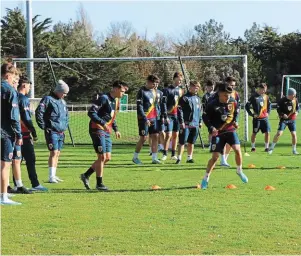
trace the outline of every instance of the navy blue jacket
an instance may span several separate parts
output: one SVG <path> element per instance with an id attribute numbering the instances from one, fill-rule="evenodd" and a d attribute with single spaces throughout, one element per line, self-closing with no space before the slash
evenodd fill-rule
<path id="1" fill-rule="evenodd" d="M 264 119 L 268 118 L 268 116 L 271 110 L 271 103 L 268 96 L 266 94 L 260 95 L 258 93 L 254 93 L 249 99 L 245 106 L 246 111 L 247 111 L 250 116 L 254 117 L 254 115 L 257 115 L 256 119 Z M 252 105 L 253 111 L 255 113 L 252 113 L 250 109 L 251 107 Z"/>
<path id="2" fill-rule="evenodd" d="M 20 93 L 19 92 L 18 97 L 19 104 L 21 123 L 21 129 L 23 137 L 24 138 L 29 137 L 30 133 L 32 133 L 33 137 L 37 137 L 36 131 L 32 121 L 30 109 L 30 102 L 27 96 Z"/>
<path id="3" fill-rule="evenodd" d="M 148 89 L 144 86 L 142 87 L 141 87 L 137 94 L 136 100 L 137 106 L 137 114 L 138 120 L 142 120 L 146 122 L 148 120 L 152 119 L 156 119 L 158 114 L 157 111 L 157 91 L 154 89 Z"/>
<path id="4" fill-rule="evenodd" d="M 18 98 L 16 90 L 11 86 L 9 85 L 7 81 L 2 80 L 1 83 L 1 138 L 8 137 L 15 137 L 18 139 L 22 139 L 20 120 L 20 114 L 18 104 Z"/>
<path id="5" fill-rule="evenodd" d="M 164 99 L 167 99 L 163 97 L 163 92 L 161 90 L 157 89 L 156 92 L 157 90 L 157 95 L 156 99 L 157 97 L 156 104 L 157 114 L 157 118 L 158 120 L 162 120 L 164 117 L 163 113 L 167 111 L 164 111 L 164 106 L 166 106 L 166 105 L 164 101 Z"/>
<path id="6" fill-rule="evenodd" d="M 281 120 L 295 120 L 297 116 L 296 113 L 299 112 L 299 104 L 297 98 L 292 100 L 290 100 L 286 97 L 284 97 L 280 99 L 277 104 L 277 111 L 279 116 Z M 283 119 L 282 117 L 285 113 L 288 117 L 288 119 Z"/>
<path id="7" fill-rule="evenodd" d="M 238 123 L 239 109 L 237 101 L 232 97 L 231 97 L 228 103 L 220 103 L 219 99 L 217 98 L 209 102 L 204 112 L 203 116 L 203 120 L 209 131 L 211 133 L 213 129 L 214 128 L 218 130 L 220 134 L 221 133 L 228 131 L 233 131 L 236 129 L 233 125 L 234 122 Z"/>
<path id="8" fill-rule="evenodd" d="M 164 109 L 163 107 L 164 113 L 163 112 L 164 118 L 167 118 L 167 116 L 177 116 L 177 107 L 179 99 L 182 95 L 183 94 L 183 90 L 178 86 L 179 87 L 173 87 L 175 86 L 171 85 L 166 88 L 163 89 L 163 93 Z"/>
<path id="9" fill-rule="evenodd" d="M 190 127 L 199 127 L 199 126 L 202 121 L 202 107 L 200 98 L 196 95 L 192 95 L 189 91 L 186 94 L 182 96 L 179 100 L 178 107 L 178 115 L 179 123 L 182 124 L 188 125 Z"/>
<path id="10" fill-rule="evenodd" d="M 111 97 L 110 93 L 106 93 L 104 94 L 100 94 L 98 98 L 99 99 L 94 100 L 94 101 L 88 112 L 88 116 L 90 117 L 89 128 L 90 133 L 97 133 L 101 131 L 99 130 L 104 130 L 103 126 L 106 125 L 113 129 L 116 132 L 118 129 L 115 118 L 116 118 L 116 114 L 119 108 L 119 100 L 118 98 L 114 99 L 115 98 Z"/>
<path id="11" fill-rule="evenodd" d="M 206 109 L 206 107 L 208 103 L 209 100 L 213 94 L 216 94 L 213 92 L 209 93 L 207 92 L 203 95 L 202 100 L 203 109 Z"/>
<path id="12" fill-rule="evenodd" d="M 65 131 L 68 127 L 69 118 L 68 111 L 66 103 L 63 99 L 59 99 L 54 93 L 51 93 L 51 95 L 43 97 L 38 106 L 35 112 L 36 120 L 37 123 L 40 128 L 44 130 L 49 130 L 60 133 Z"/>

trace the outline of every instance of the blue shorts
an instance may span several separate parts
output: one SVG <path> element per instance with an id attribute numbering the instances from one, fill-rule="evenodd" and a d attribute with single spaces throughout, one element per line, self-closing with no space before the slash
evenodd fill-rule
<path id="1" fill-rule="evenodd" d="M 3 137 L 5 138 L 1 138 L 1 161 L 8 162 L 12 162 L 13 156 L 14 147 L 15 143 L 15 139 L 14 139 L 11 137 Z"/>
<path id="2" fill-rule="evenodd" d="M 223 153 L 225 145 L 228 144 L 231 146 L 236 145 L 240 145 L 240 142 L 237 133 L 232 131 L 233 132 L 227 132 L 214 137 L 212 137 L 211 144 L 210 152 L 216 152 Z"/>
<path id="3" fill-rule="evenodd" d="M 13 155 L 13 159 L 20 160 L 22 159 L 21 146 L 17 145 L 15 145 L 14 148 Z"/>
<path id="4" fill-rule="evenodd" d="M 53 151 L 56 150 L 61 151 L 61 150 L 63 147 L 65 136 L 65 134 L 63 133 L 59 133 L 52 131 L 48 131 L 50 132 L 45 131 L 45 138 L 47 145 L 49 151 Z"/>
<path id="5" fill-rule="evenodd" d="M 262 119 L 257 119 L 253 118 L 253 133 L 257 134 L 260 130 L 262 133 L 266 133 L 271 131 L 269 122 L 268 118 Z"/>
<path id="6" fill-rule="evenodd" d="M 166 124 L 166 132 L 178 132 L 179 130 L 179 125 L 180 127 L 179 123 L 178 118 L 177 116 L 168 116 L 170 122 L 168 123 L 170 124 Z"/>
<path id="7" fill-rule="evenodd" d="M 112 150 L 112 141 L 109 133 L 102 130 L 100 130 L 96 133 L 90 133 L 90 136 L 92 140 L 93 146 L 95 150 L 96 153 L 99 154 L 110 153 Z"/>
<path id="8" fill-rule="evenodd" d="M 194 144 L 197 138 L 198 134 L 198 128 L 194 127 L 190 127 L 189 129 L 188 127 L 184 129 L 180 129 L 179 134 L 179 144 L 181 145 L 185 145 L 186 141 L 187 142 L 191 144 Z"/>
<path id="9" fill-rule="evenodd" d="M 296 130 L 296 120 L 284 120 L 286 121 L 281 121 L 279 122 L 278 131 L 284 131 L 286 127 L 287 126 L 290 132 L 295 132 Z"/>
<path id="10" fill-rule="evenodd" d="M 158 120 L 154 119 L 150 119 L 151 125 L 149 126 L 146 124 L 144 120 L 138 120 L 139 136 L 147 136 L 149 134 L 154 134 L 159 133 Z"/>

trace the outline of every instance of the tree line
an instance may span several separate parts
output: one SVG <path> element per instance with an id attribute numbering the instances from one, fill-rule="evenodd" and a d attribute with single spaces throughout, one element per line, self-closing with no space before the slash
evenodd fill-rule
<path id="1" fill-rule="evenodd" d="M 96 36 L 87 14 L 81 5 L 78 18 L 65 23 L 61 22 L 54 24 L 51 18 L 41 19 L 40 14 L 33 17 L 34 58 L 44 57 L 47 51 L 52 58 L 73 58 L 130 57 L 190 56 L 233 55 L 248 55 L 248 86 L 252 89 L 258 82 L 266 82 L 269 87 L 269 92 L 272 99 L 280 97 L 280 89 L 283 75 L 290 74 L 301 74 L 301 33 L 297 31 L 282 35 L 273 27 L 266 25 L 262 26 L 254 22 L 251 28 L 245 29 L 244 38 L 233 38 L 224 29 L 223 24 L 212 19 L 202 24 L 195 25 L 189 33 L 183 34 L 181 38 L 171 38 L 162 34 L 158 34 L 150 40 L 147 35 L 141 36 L 137 34 L 132 24 L 126 21 L 117 23 L 112 23 L 107 30 Z M 130 102 L 134 103 L 136 93 L 143 84 L 147 75 L 153 73 L 160 77 L 162 86 L 170 83 L 173 72 L 182 70 L 178 61 L 158 61 L 154 62 L 79 62 L 63 63 L 78 72 L 73 71 L 53 62 L 56 76 L 63 79 L 69 84 L 71 89 L 67 101 L 83 103 L 88 102 L 96 92 L 108 91 L 112 81 L 119 79 L 130 84 L 129 95 Z M 12 57 L 26 58 L 26 20 L 19 8 L 7 9 L 1 20 L 1 61 L 9 61 Z M 219 81 L 230 75 L 235 76 L 241 85 L 243 74 L 242 61 L 234 60 L 212 60 L 210 61 L 188 61 L 184 62 L 185 72 L 190 79 L 197 79 L 203 86 L 207 80 Z M 47 63 L 35 63 L 35 97 L 41 97 L 51 90 L 52 84 L 51 74 Z M 26 64 L 19 63 L 18 67 L 24 72 L 26 71 Z"/>

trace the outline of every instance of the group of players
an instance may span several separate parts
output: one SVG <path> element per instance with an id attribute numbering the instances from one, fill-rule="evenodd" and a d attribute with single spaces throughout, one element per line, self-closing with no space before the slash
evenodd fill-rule
<path id="1" fill-rule="evenodd" d="M 207 127 L 209 132 L 210 148 L 212 155 L 208 162 L 205 174 L 201 182 L 202 189 L 207 189 L 210 175 L 220 156 L 222 166 L 229 166 L 227 159 L 232 148 L 233 149 L 237 168 L 237 174 L 244 183 L 248 182 L 247 176 L 243 173 L 240 143 L 237 133 L 240 104 L 239 94 L 236 90 L 236 80 L 232 77 L 228 77 L 222 82 L 215 84 L 209 80 L 206 86 L 206 92 L 201 100 L 198 94 L 201 85 L 196 81 L 190 81 L 187 91 L 182 87 L 183 76 L 180 72 L 176 72 L 173 77 L 173 84 L 166 87 L 161 91 L 157 88 L 161 80 L 155 75 L 149 75 L 144 86 L 137 92 L 137 113 L 139 133 L 139 140 L 136 146 L 132 161 L 136 164 L 142 164 L 139 158 L 139 153 L 148 136 L 151 148 L 152 164 L 159 164 L 167 159 L 167 153 L 171 142 L 171 157 L 177 164 L 181 163 L 185 145 L 187 144 L 187 163 L 194 163 L 193 154 L 194 146 L 203 122 Z M 33 142 L 37 140 L 36 132 L 32 123 L 28 99 L 25 95 L 29 92 L 30 82 L 26 76 L 20 76 L 18 70 L 10 64 L 3 64 L 1 70 L 1 204 L 16 205 L 22 204 L 9 199 L 16 193 L 32 193 L 32 191 L 48 191 L 39 182 L 35 167 L 35 156 Z M 86 188 L 90 190 L 89 178 L 95 171 L 96 175 L 96 189 L 103 191 L 109 190 L 103 182 L 104 167 L 111 159 L 112 143 L 110 134 L 114 131 L 117 139 L 121 137 L 116 121 L 116 115 L 119 109 L 120 99 L 128 89 L 128 85 L 121 81 L 115 81 L 110 92 L 98 94 L 87 114 L 90 118 L 89 131 L 92 142 L 97 158 L 80 178 Z M 67 84 L 60 80 L 50 95 L 43 97 L 35 112 L 37 124 L 44 132 L 46 143 L 50 153 L 48 161 L 49 175 L 49 183 L 63 182 L 56 174 L 59 156 L 63 145 L 69 117 L 66 103 L 63 98 L 70 92 Z M 270 98 L 266 95 L 267 85 L 263 83 L 256 86 L 256 91 L 247 102 L 245 108 L 249 115 L 253 116 L 252 152 L 254 152 L 256 135 L 260 129 L 265 135 L 265 150 L 271 154 L 286 125 L 292 133 L 293 154 L 298 154 L 296 150 L 296 119 L 299 109 L 295 90 L 290 88 L 287 95 L 278 102 L 277 109 L 280 120 L 278 130 L 270 148 L 269 143 L 270 128 L 268 118 L 271 108 Z M 32 188 L 28 190 L 22 185 L 20 164 L 23 157 L 25 160 Z M 16 189 L 9 188 L 9 173 L 12 164 Z M 158 160 L 158 151 L 162 152 L 162 159 Z"/>

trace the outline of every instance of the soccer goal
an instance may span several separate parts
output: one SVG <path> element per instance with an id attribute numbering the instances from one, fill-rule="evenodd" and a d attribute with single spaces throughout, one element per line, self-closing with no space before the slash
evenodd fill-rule
<path id="1" fill-rule="evenodd" d="M 117 122 L 122 135 L 122 140 L 115 141 L 113 137 L 113 142 L 117 143 L 132 144 L 136 143 L 138 138 L 138 132 L 136 112 L 136 94 L 140 87 L 144 85 L 146 77 L 150 74 L 157 74 L 161 80 L 159 87 L 167 86 L 172 83 L 172 79 L 174 72 L 179 71 L 184 73 L 187 83 L 191 80 L 198 80 L 203 88 L 207 80 L 212 80 L 215 82 L 221 81 L 228 76 L 233 76 L 237 78 L 238 84 L 238 89 L 242 103 L 242 107 L 240 115 L 240 127 L 238 131 L 241 141 L 248 141 L 248 116 L 244 109 L 249 94 L 247 79 L 247 55 L 224 55 L 222 56 L 190 56 L 140 57 L 100 58 L 50 58 L 57 78 L 67 80 L 70 87 L 71 95 L 66 99 L 70 113 L 70 126 L 75 144 L 90 144 L 91 140 L 89 136 L 88 127 L 89 119 L 87 114 L 92 96 L 98 92 L 106 92 L 110 90 L 110 86 L 114 80 L 122 80 L 128 83 L 130 88 L 126 97 L 122 103 L 122 110 L 117 116 Z M 44 85 L 35 88 L 35 93 L 36 97 L 40 98 L 49 93 L 52 85 L 45 67 L 47 60 L 46 58 L 35 58 L 31 59 L 23 58 L 13 58 L 14 65 L 25 71 L 25 63 L 34 61 L 35 83 Z M 204 143 L 208 143 L 208 132 L 206 127 L 202 127 L 201 132 Z M 70 99 L 72 93 L 73 88 L 80 92 L 77 98 Z M 78 77 L 76 84 L 67 76 Z M 72 73 L 77 70 L 79 74 L 86 75 L 83 79 L 77 74 Z M 71 143 L 70 138 L 66 138 L 66 143 Z M 202 96 L 205 91 L 200 91 L 199 95 Z M 68 72 L 65 71 L 67 66 Z M 32 102 L 36 101 L 32 98 Z"/>
<path id="2" fill-rule="evenodd" d="M 282 78 L 282 84 L 281 93 L 281 97 L 288 94 L 287 93 L 289 88 L 293 88 L 296 90 L 297 94 L 297 97 L 299 101 L 301 98 L 301 75 L 284 75 Z"/>

